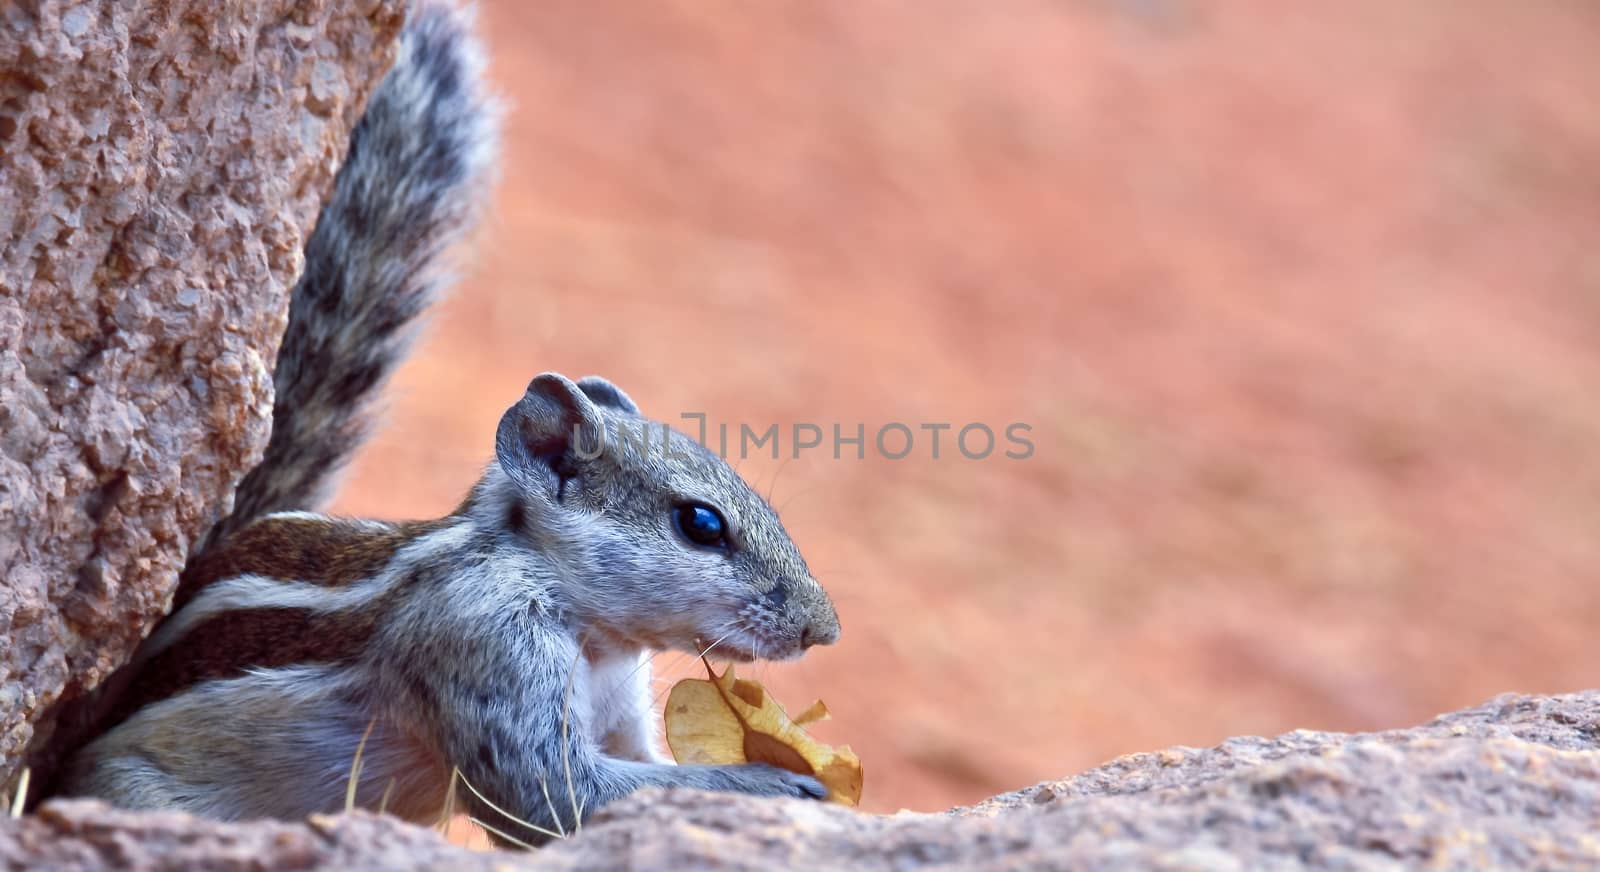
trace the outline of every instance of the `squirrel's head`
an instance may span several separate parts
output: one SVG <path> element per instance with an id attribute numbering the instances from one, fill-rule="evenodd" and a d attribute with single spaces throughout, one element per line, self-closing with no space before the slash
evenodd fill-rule
<path id="1" fill-rule="evenodd" d="M 737 660 L 794 658 L 812 645 L 834 643 L 840 630 L 836 611 L 769 505 L 719 457 L 689 437 L 644 417 L 624 392 L 603 378 L 589 377 L 575 382 L 548 372 L 534 379 L 523 398 L 504 414 L 497 431 L 497 462 L 518 493 L 503 519 L 513 534 L 552 561 L 560 578 L 567 606 L 597 631 L 632 644 L 697 653 L 713 644 L 711 655 Z"/>

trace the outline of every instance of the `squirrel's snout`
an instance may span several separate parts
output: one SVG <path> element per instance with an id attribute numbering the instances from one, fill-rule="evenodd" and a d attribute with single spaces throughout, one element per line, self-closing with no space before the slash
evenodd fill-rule
<path id="1" fill-rule="evenodd" d="M 831 603 L 826 603 L 820 614 L 811 618 L 801 632 L 799 642 L 803 651 L 817 645 L 830 645 L 836 642 L 840 635 L 840 626 L 837 614 Z"/>
<path id="2" fill-rule="evenodd" d="M 830 645 L 837 641 L 839 634 L 839 629 L 837 621 L 826 624 L 810 624 L 802 630 L 800 641 L 801 649 L 808 649 L 816 645 Z"/>

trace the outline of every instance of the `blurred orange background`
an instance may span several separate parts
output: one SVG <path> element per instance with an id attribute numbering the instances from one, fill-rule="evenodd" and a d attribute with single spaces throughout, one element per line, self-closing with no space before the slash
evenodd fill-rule
<path id="1" fill-rule="evenodd" d="M 772 501 L 840 608 L 844 638 L 798 662 L 749 669 L 795 709 L 822 695 L 836 715 L 818 733 L 853 745 L 868 768 L 864 808 L 933 810 L 1085 769 L 1121 753 L 1301 728 L 1360 730 L 1404 726 L 1506 691 L 1566 691 L 1600 682 L 1600 60 L 1600 5 L 1582 0 L 1356 0 L 1333 4 L 1164 0 L 802 0 L 758 2 L 488 2 L 480 18 L 509 112 L 498 202 L 465 258 L 464 276 L 391 388 L 387 423 L 348 475 L 336 511 L 391 517 L 437 516 L 453 507 L 489 459 L 496 420 L 538 370 L 610 376 L 658 419 L 704 411 L 714 424 L 864 423 L 1030 423 L 1033 458 L 964 460 L 946 439 L 936 461 L 922 431 L 910 458 L 750 457 L 739 468 Z M 662 655 L 669 676 L 696 672 L 684 656 Z"/>

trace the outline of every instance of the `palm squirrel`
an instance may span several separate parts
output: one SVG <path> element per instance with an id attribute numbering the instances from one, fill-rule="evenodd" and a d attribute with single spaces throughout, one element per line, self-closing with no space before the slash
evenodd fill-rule
<path id="1" fill-rule="evenodd" d="M 401 356 L 407 327 L 442 283 L 433 263 L 473 222 L 495 152 L 496 112 L 482 80 L 480 53 L 461 11 L 424 2 L 412 8 L 395 64 L 370 99 L 308 245 L 276 371 L 273 429 L 263 462 L 241 482 L 233 513 L 202 542 L 181 577 L 173 610 L 122 672 L 131 677 L 95 739 L 68 760 L 58 793 L 101 797 L 125 808 L 177 808 L 218 818 L 295 817 L 342 808 L 355 751 L 366 735 L 355 801 L 420 821 L 437 817 L 456 772 L 474 789 L 458 793 L 472 815 L 516 834 L 506 814 L 551 830 L 570 831 L 583 815 L 642 786 L 678 786 L 821 799 L 827 790 L 813 778 L 764 765 L 672 765 L 657 749 L 648 655 L 665 648 L 738 660 L 791 658 L 839 636 L 837 613 L 772 510 L 723 460 L 689 437 L 643 418 L 628 395 L 604 379 L 540 374 L 498 423 L 494 461 L 458 508 L 439 520 L 398 523 L 332 517 L 305 511 L 362 437 L 372 396 Z M 626 438 L 643 427 L 660 438 Z"/>

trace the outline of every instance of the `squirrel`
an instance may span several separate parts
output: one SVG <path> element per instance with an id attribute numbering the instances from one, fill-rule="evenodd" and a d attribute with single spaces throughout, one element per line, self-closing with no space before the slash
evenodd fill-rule
<path id="1" fill-rule="evenodd" d="M 276 370 L 272 433 L 262 463 L 241 481 L 232 513 L 203 539 L 180 578 L 172 609 L 123 670 L 129 677 L 94 739 L 67 760 L 58 794 L 98 797 L 128 808 L 175 808 L 214 818 L 297 817 L 344 808 L 348 780 L 356 776 L 355 801 L 416 821 L 435 820 L 460 775 L 467 812 L 498 829 L 516 831 L 507 818 L 566 833 L 604 804 L 647 785 L 821 799 L 828 791 L 817 779 L 765 765 L 675 765 L 657 750 L 649 654 L 670 649 L 740 661 L 792 658 L 839 637 L 837 612 L 768 504 L 717 455 L 687 436 L 647 419 L 624 391 L 604 379 L 539 374 L 498 422 L 492 462 L 458 508 L 438 520 L 395 523 L 313 513 L 325 481 L 362 440 L 373 395 L 402 356 L 408 326 L 442 285 L 434 261 L 471 226 L 494 159 L 497 118 L 466 12 L 439 3 L 413 3 L 394 65 L 370 97 L 306 250 Z M 659 429 L 659 440 L 627 436 Z"/>

